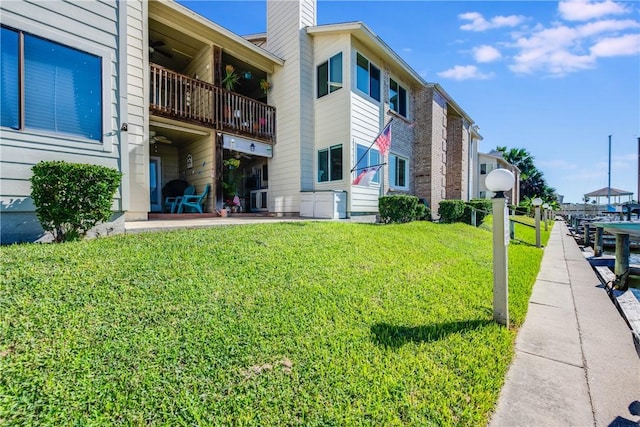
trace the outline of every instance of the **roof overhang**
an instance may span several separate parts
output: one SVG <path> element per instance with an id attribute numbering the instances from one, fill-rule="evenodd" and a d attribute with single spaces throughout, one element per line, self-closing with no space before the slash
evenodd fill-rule
<path id="1" fill-rule="evenodd" d="M 439 83 L 427 83 L 426 86 L 433 89 L 438 91 L 446 100 L 448 105 L 454 109 L 460 116 L 469 122 L 470 126 L 475 123 L 470 117 L 453 99 L 444 89 Z"/>
<path id="2" fill-rule="evenodd" d="M 509 166 L 520 173 L 520 169 L 517 166 L 510 163 L 501 156 L 498 156 L 486 153 L 478 153 L 478 159 L 484 158 L 482 157 L 494 160 L 498 163 Z"/>
<path id="3" fill-rule="evenodd" d="M 375 54 L 380 56 L 383 60 L 391 65 L 395 65 L 393 71 L 409 83 L 415 86 L 426 86 L 425 80 L 414 70 L 397 54 L 378 36 L 362 22 L 356 21 L 357 22 L 342 23 L 307 27 L 306 30 L 308 35 L 315 36 L 342 34 L 350 34 Z"/>
<path id="4" fill-rule="evenodd" d="M 172 0 L 150 0 L 148 6 L 149 18 L 171 27 L 180 29 L 180 31 L 204 43 L 218 45 L 226 52 L 268 73 L 272 73 L 275 66 L 284 66 L 284 60 L 252 43 L 244 38 L 217 24 L 207 19 L 184 6 Z"/>

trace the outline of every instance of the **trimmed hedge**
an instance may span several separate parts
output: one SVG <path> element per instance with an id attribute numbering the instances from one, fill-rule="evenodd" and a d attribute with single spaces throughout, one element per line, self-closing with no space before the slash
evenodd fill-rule
<path id="1" fill-rule="evenodd" d="M 462 221 L 472 226 L 472 213 L 473 209 L 476 209 L 476 226 L 480 226 L 486 216 L 492 212 L 492 203 L 490 199 L 473 199 L 466 203 L 463 216 Z"/>
<path id="2" fill-rule="evenodd" d="M 52 233 L 56 242 L 61 242 L 82 239 L 90 229 L 99 223 L 108 221 L 111 216 L 111 208 L 115 192 L 120 184 L 122 173 L 114 169 L 97 165 L 68 163 L 63 161 L 43 161 L 33 166 L 31 181 L 32 191 L 31 196 L 36 207 L 36 214 L 44 230 Z"/>
<path id="3" fill-rule="evenodd" d="M 379 198 L 379 213 L 381 222 L 386 223 L 404 223 L 416 220 L 427 220 L 431 218 L 431 214 L 429 208 L 423 203 L 419 203 L 419 199 L 415 196 L 405 195 L 393 195 L 391 196 L 383 196 Z"/>
<path id="4" fill-rule="evenodd" d="M 442 200 L 439 204 L 438 213 L 440 217 L 440 223 L 449 223 L 462 222 L 464 217 L 465 209 L 465 202 L 461 200 Z"/>

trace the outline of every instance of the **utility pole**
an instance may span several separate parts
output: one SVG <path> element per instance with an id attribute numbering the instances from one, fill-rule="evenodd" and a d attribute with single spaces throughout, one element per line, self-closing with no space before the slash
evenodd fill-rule
<path id="1" fill-rule="evenodd" d="M 610 199 L 611 195 L 611 139 L 612 135 L 608 135 L 608 147 L 609 153 L 608 160 L 608 178 L 607 199 L 607 212 L 611 203 Z"/>

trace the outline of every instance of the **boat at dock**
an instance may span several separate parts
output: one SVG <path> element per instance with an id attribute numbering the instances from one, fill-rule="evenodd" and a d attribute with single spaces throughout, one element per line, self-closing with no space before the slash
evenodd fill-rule
<path id="1" fill-rule="evenodd" d="M 602 227 L 604 231 L 612 234 L 627 234 L 631 236 L 640 238 L 640 222 L 632 221 L 613 221 L 609 222 L 593 222 L 592 224 L 596 227 Z"/>

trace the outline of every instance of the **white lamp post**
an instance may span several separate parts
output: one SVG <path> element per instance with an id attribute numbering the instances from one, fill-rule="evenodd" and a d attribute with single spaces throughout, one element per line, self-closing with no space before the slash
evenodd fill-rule
<path id="1" fill-rule="evenodd" d="M 548 213 L 549 205 L 548 203 L 544 203 L 542 206 L 544 209 L 544 217 L 545 227 L 545 231 L 548 231 Z"/>
<path id="2" fill-rule="evenodd" d="M 485 183 L 488 190 L 496 193 L 492 200 L 493 210 L 493 319 L 502 325 L 509 326 L 508 300 L 508 257 L 507 248 L 510 239 L 508 221 L 507 205 L 504 192 L 510 190 L 514 184 L 514 177 L 513 173 L 506 169 L 495 169 L 486 176 Z"/>
<path id="3" fill-rule="evenodd" d="M 532 200 L 532 203 L 535 208 L 535 218 L 536 240 L 536 247 L 539 248 L 541 247 L 541 242 L 540 215 L 540 206 L 541 206 L 543 202 L 541 198 L 537 197 Z"/>

